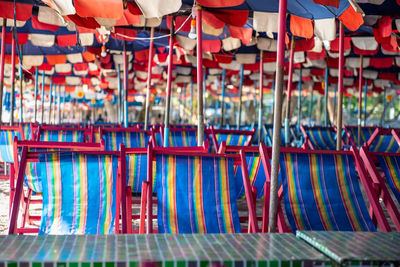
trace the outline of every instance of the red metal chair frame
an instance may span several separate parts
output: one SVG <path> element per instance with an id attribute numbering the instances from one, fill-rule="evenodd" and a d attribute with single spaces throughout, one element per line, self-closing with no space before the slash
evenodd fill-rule
<path id="1" fill-rule="evenodd" d="M 200 153 L 202 152 L 183 151 L 178 149 L 172 148 L 157 147 L 153 148 L 150 144 L 147 148 L 148 164 L 148 176 L 147 181 L 143 182 L 142 190 L 147 189 L 146 195 L 142 195 L 140 226 L 140 233 L 153 233 L 152 219 L 148 218 L 153 218 L 153 214 L 152 210 L 153 202 L 152 196 L 153 162 L 155 160 L 155 156 L 163 154 L 168 155 L 180 155 L 204 157 L 204 156 L 211 157 L 220 157 L 233 158 L 235 164 L 242 165 L 243 178 L 245 176 L 244 182 L 247 204 L 249 208 L 250 225 L 248 229 L 249 232 L 259 232 L 257 221 L 255 208 L 253 204 L 254 202 L 248 177 L 249 177 L 245 154 L 241 152 L 240 155 L 230 154 Z"/>

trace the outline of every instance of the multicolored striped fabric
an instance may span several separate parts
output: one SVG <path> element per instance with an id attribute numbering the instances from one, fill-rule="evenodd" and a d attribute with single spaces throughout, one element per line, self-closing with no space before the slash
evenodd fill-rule
<path id="1" fill-rule="evenodd" d="M 196 131 L 170 131 L 169 134 L 169 147 L 186 147 L 197 146 L 197 138 Z"/>
<path id="2" fill-rule="evenodd" d="M 379 162 L 381 167 L 383 170 L 386 178 L 390 187 L 398 202 L 400 203 L 400 156 L 377 156 Z"/>
<path id="3" fill-rule="evenodd" d="M 126 156 L 127 181 L 127 186 L 131 186 L 132 190 L 132 192 L 137 193 L 141 193 L 142 189 L 142 182 L 147 180 L 147 154 L 129 154 Z M 155 192 L 155 179 L 153 179 L 153 192 Z M 153 168 L 153 173 L 156 173 L 155 172 L 154 165 Z"/>
<path id="4" fill-rule="evenodd" d="M 62 142 L 84 142 L 84 132 L 82 131 L 67 131 L 47 130 L 41 130 L 40 137 L 40 141 Z"/>
<path id="5" fill-rule="evenodd" d="M 285 208 L 288 220 L 293 231 L 299 230 L 354 231 L 377 231 L 370 217 L 360 189 L 352 155 L 285 153 L 281 153 L 280 168 L 282 173 L 284 201 Z"/>
<path id="6" fill-rule="evenodd" d="M 331 128 L 305 128 L 305 130 L 309 138 L 309 139 L 316 150 L 336 150 L 336 143 L 337 135 L 335 131 Z"/>
<path id="7" fill-rule="evenodd" d="M 163 146 L 162 136 L 160 132 L 158 131 L 154 133 L 156 141 L 156 144 L 159 146 Z"/>
<path id="8" fill-rule="evenodd" d="M 400 146 L 392 135 L 380 135 L 376 136 L 371 144 L 368 148 L 369 151 L 376 152 L 398 153 L 400 153 Z"/>
<path id="9" fill-rule="evenodd" d="M 265 142 L 267 146 L 272 146 L 273 129 L 273 125 L 271 124 L 267 124 L 263 126 L 264 130 L 264 142 Z M 284 145 L 285 143 L 285 137 L 284 130 L 282 127 L 281 132 L 281 145 Z M 294 140 L 293 139 L 293 137 L 291 134 L 290 136 L 290 141 Z"/>
<path id="10" fill-rule="evenodd" d="M 113 233 L 113 229 L 116 213 L 116 193 L 117 179 L 118 159 L 116 156 L 102 155 L 88 155 L 80 153 L 70 152 L 62 152 L 64 153 L 42 154 L 39 158 L 42 177 L 43 195 L 42 219 L 39 234 L 109 234 Z"/>
<path id="11" fill-rule="evenodd" d="M 1 130 L 0 133 L 0 162 L 13 163 L 14 163 L 14 159 L 13 142 L 15 136 L 17 136 L 20 141 L 21 139 L 21 133 L 17 131 L 13 130 Z"/>
<path id="12" fill-rule="evenodd" d="M 158 233 L 240 233 L 241 231 L 236 200 L 235 183 L 233 179 L 234 171 L 232 158 L 182 156 L 162 155 L 156 155 L 156 187 L 158 207 Z"/>
<path id="13" fill-rule="evenodd" d="M 28 162 L 26 166 L 25 176 L 24 181 L 26 186 L 36 193 L 41 193 L 42 191 L 41 171 L 38 163 L 36 162 Z"/>
<path id="14" fill-rule="evenodd" d="M 150 138 L 145 132 L 106 132 L 104 133 L 105 145 L 105 150 L 108 151 L 119 151 L 121 142 L 122 143 L 124 143 L 126 148 L 134 148 L 147 147 L 147 143 Z"/>
<path id="15" fill-rule="evenodd" d="M 251 156 L 246 158 L 248 168 L 250 184 L 257 188 L 257 198 L 262 198 L 264 194 L 264 186 L 266 179 L 265 171 L 263 166 L 261 156 Z M 243 181 L 242 169 L 240 165 L 236 170 L 235 177 L 235 182 L 237 198 L 241 199 L 245 197 L 245 189 Z"/>
<path id="16" fill-rule="evenodd" d="M 362 127 L 361 130 L 361 140 L 360 145 L 362 145 L 368 141 L 372 135 L 375 130 L 375 128 L 367 127 Z M 347 128 L 353 139 L 356 144 L 358 144 L 358 127 L 349 127 Z M 344 139 L 347 143 L 347 135 L 346 136 L 345 134 Z"/>
<path id="17" fill-rule="evenodd" d="M 24 134 L 25 141 L 26 140 L 30 140 L 32 137 L 31 132 L 32 134 L 31 125 L 30 123 L 23 123 L 22 126 Z"/>
<path id="18" fill-rule="evenodd" d="M 216 143 L 221 144 L 222 140 L 226 142 L 226 145 L 237 146 L 244 146 L 250 138 L 248 135 L 233 134 L 217 133 L 215 134 L 217 141 L 218 142 Z"/>

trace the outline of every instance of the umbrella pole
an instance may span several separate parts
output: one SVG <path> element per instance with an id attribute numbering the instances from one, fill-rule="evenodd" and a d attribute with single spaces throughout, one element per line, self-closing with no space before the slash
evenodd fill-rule
<path id="1" fill-rule="evenodd" d="M 221 104 L 221 108 L 220 125 L 220 129 L 222 129 L 224 124 L 224 108 L 225 102 L 224 104 L 225 92 L 225 85 L 226 73 L 226 69 L 223 69 L 222 76 L 222 83 L 221 88 L 222 86 Z"/>
<path id="2" fill-rule="evenodd" d="M 272 161 L 271 166 L 270 202 L 269 212 L 269 232 L 276 232 L 277 219 L 278 193 L 279 182 L 278 184 L 279 170 L 279 163 L 280 151 L 281 135 L 282 95 L 283 89 L 284 67 L 285 45 L 286 14 L 287 12 L 287 0 L 281 0 L 279 3 L 279 27 L 278 34 L 277 57 L 275 85 L 276 86 L 274 94 L 275 94 L 274 118 L 273 127 Z"/>
<path id="3" fill-rule="evenodd" d="M 19 67 L 20 85 L 20 121 L 22 124 L 24 120 L 23 119 L 23 79 L 22 62 L 22 45 L 20 45 L 19 48 L 20 62 Z"/>
<path id="4" fill-rule="evenodd" d="M 57 123 L 60 124 L 61 122 L 61 86 L 58 86 L 57 101 L 57 113 L 58 111 L 57 119 Z"/>
<path id="5" fill-rule="evenodd" d="M 244 66 L 242 63 L 240 71 L 240 76 L 239 93 L 239 103 L 238 107 L 237 124 L 237 129 L 240 130 L 241 122 L 241 118 L 242 100 L 242 90 L 243 86 L 244 72 Z"/>
<path id="6" fill-rule="evenodd" d="M 298 115 L 297 124 L 297 128 L 298 132 L 300 130 L 301 120 L 301 109 L 302 103 L 301 98 L 302 80 L 302 68 L 300 65 L 299 74 L 298 91 Z"/>
<path id="7" fill-rule="evenodd" d="M 49 107 L 48 120 L 48 124 L 51 124 L 51 119 L 52 107 L 53 91 L 53 77 L 51 80 L 50 87 L 49 102 Z"/>
<path id="8" fill-rule="evenodd" d="M 11 88 L 11 103 L 10 116 L 10 120 L 9 124 L 12 126 L 14 123 L 14 117 L 15 97 L 15 59 L 16 59 L 15 55 L 16 51 L 15 34 L 15 29 L 13 26 L 12 30 L 11 57 L 11 65 L 12 69 L 11 78 L 12 83 Z"/>
<path id="9" fill-rule="evenodd" d="M 363 67 L 363 57 L 361 54 L 360 59 L 359 78 L 359 95 L 358 104 L 359 108 L 358 113 L 358 137 L 357 135 L 358 141 L 358 146 L 362 145 L 361 144 L 361 125 L 362 107 L 362 85 Z"/>
<path id="10" fill-rule="evenodd" d="M 329 70 L 328 66 L 326 66 L 325 71 L 325 104 L 324 117 L 325 127 L 329 126 L 328 125 L 328 111 L 329 93 L 329 87 L 328 82 L 329 74 Z"/>
<path id="11" fill-rule="evenodd" d="M 190 84 L 190 115 L 191 113 L 190 123 L 193 124 L 194 112 L 193 97 L 194 97 L 193 92 L 194 94 L 193 81 L 191 81 Z"/>
<path id="12" fill-rule="evenodd" d="M 263 60 L 263 52 L 264 51 L 260 50 L 260 62 L 259 69 L 260 67 L 259 85 L 259 95 L 260 101 L 259 99 L 258 126 L 257 130 L 258 132 L 258 138 L 259 142 L 261 142 L 262 136 L 262 127 L 263 103 Z"/>
<path id="13" fill-rule="evenodd" d="M 1 45 L 0 65 L 0 128 L 1 126 L 2 119 L 3 101 L 3 96 L 4 78 L 4 74 L 5 56 L 5 52 L 6 36 L 6 32 L 7 20 L 3 18 L 3 22 L 1 40 L 2 40 Z"/>
<path id="14" fill-rule="evenodd" d="M 197 84 L 198 96 L 197 94 L 198 100 L 198 127 L 197 142 L 200 147 L 204 143 L 204 121 L 203 102 L 203 98 L 202 81 L 203 77 L 202 58 L 202 10 L 201 6 L 197 5 L 196 8 L 196 21 L 197 43 Z"/>
<path id="15" fill-rule="evenodd" d="M 151 89 L 152 73 L 153 53 L 153 45 L 154 31 L 154 27 L 151 27 L 150 36 L 149 52 L 148 69 L 148 74 L 147 83 L 145 107 L 145 128 L 143 129 L 148 129 L 149 116 L 150 108 L 150 99 Z"/>
<path id="16" fill-rule="evenodd" d="M 126 42 L 124 39 L 123 44 L 123 57 L 124 79 L 124 127 L 128 127 L 128 107 L 127 103 L 128 91 L 128 68 L 126 46 Z"/>
<path id="17" fill-rule="evenodd" d="M 310 97 L 309 110 L 309 115 L 310 123 L 312 118 L 313 112 L 312 114 L 313 108 L 313 99 L 314 89 L 312 86 L 311 91 Z"/>
<path id="18" fill-rule="evenodd" d="M 341 131 L 342 133 L 342 115 L 343 109 L 342 105 L 343 101 L 343 88 L 344 66 L 344 27 L 342 22 L 340 22 L 339 37 L 339 70 L 338 85 L 339 97 L 337 105 L 337 122 L 336 126 L 337 130 L 337 141 L 336 148 L 337 150 L 341 150 L 342 138 Z"/>
<path id="19" fill-rule="evenodd" d="M 285 137 L 285 145 L 289 147 L 289 124 L 290 108 L 290 104 L 292 87 L 293 67 L 294 52 L 295 42 L 294 36 L 292 34 L 291 40 L 290 53 L 289 64 L 289 68 L 287 90 L 287 103 L 286 114 L 284 123 Z"/>
<path id="20" fill-rule="evenodd" d="M 367 80 L 365 80 L 364 95 L 364 126 L 368 125 L 366 124 L 367 116 L 367 93 L 368 87 Z"/>
<path id="21" fill-rule="evenodd" d="M 120 66 L 121 65 L 117 64 L 117 70 L 118 88 L 118 100 L 117 104 L 118 114 L 118 123 L 122 124 L 122 94 L 121 77 L 121 71 Z"/>
<path id="22" fill-rule="evenodd" d="M 165 112 L 164 131 L 164 147 L 168 147 L 169 145 L 169 138 L 170 116 L 170 106 L 171 98 L 172 76 L 173 52 L 174 46 L 173 48 L 174 42 L 175 20 L 175 16 L 172 16 L 171 21 L 170 35 L 169 44 L 168 68 L 168 73 L 167 86 L 166 91 L 167 89 L 166 100 Z"/>
<path id="23" fill-rule="evenodd" d="M 203 112 L 205 115 L 207 107 L 206 104 L 207 104 L 206 101 L 206 77 L 207 79 L 206 74 L 206 68 L 204 68 L 203 71 Z"/>
<path id="24" fill-rule="evenodd" d="M 44 97 L 45 81 L 45 73 L 46 72 L 42 71 L 42 84 L 41 101 L 41 124 L 45 123 L 44 122 Z"/>
<path id="25" fill-rule="evenodd" d="M 385 123 L 386 109 L 386 88 L 384 88 L 383 95 L 383 108 L 382 125 L 380 126 L 385 127 Z"/>
<path id="26" fill-rule="evenodd" d="M 34 118 L 33 122 L 37 122 L 37 104 L 38 88 L 38 67 L 36 67 L 35 74 L 35 88 L 34 99 L 35 97 L 34 104 L 35 102 L 34 107 Z"/>

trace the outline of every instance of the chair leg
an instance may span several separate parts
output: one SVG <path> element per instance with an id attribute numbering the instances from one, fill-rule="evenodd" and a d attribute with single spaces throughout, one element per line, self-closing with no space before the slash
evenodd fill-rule
<path id="1" fill-rule="evenodd" d="M 27 196 L 22 195 L 22 201 L 23 199 L 22 206 L 22 215 L 21 228 L 24 228 L 26 224 L 27 219 L 29 223 L 29 209 L 32 192 L 31 189 L 28 189 Z"/>
<path id="2" fill-rule="evenodd" d="M 126 206 L 127 213 L 126 218 L 127 228 L 127 232 L 128 234 L 132 233 L 132 188 L 129 186 L 128 185 L 126 192 Z"/>
<path id="3" fill-rule="evenodd" d="M 142 185 L 141 206 L 140 211 L 140 223 L 139 232 L 140 234 L 144 234 L 145 233 L 146 215 L 147 197 L 148 191 L 148 182 L 143 180 Z M 151 218 L 150 219 L 151 221 Z"/>
<path id="4" fill-rule="evenodd" d="M 11 218 L 11 210 L 14 197 L 15 193 L 15 172 L 14 165 L 12 164 L 10 164 L 10 171 L 9 178 L 10 188 L 9 205 L 9 214 Z M 7 166 L 6 164 L 5 166 Z"/>
<path id="5" fill-rule="evenodd" d="M 253 201 L 254 208 L 256 211 L 256 207 L 257 193 L 257 188 L 254 186 L 251 187 L 252 191 Z M 251 224 L 251 219 L 249 214 L 248 222 L 249 220 L 248 228 L 250 228 Z M 255 232 L 255 229 L 248 229 L 248 232 Z M 256 219 L 256 224 L 258 224 L 257 216 L 256 214 L 255 221 Z"/>
<path id="6" fill-rule="evenodd" d="M 270 182 L 266 181 L 264 185 L 264 193 L 263 208 L 262 223 L 262 227 L 261 232 L 266 233 L 268 232 L 269 214 L 269 208 L 270 190 Z"/>

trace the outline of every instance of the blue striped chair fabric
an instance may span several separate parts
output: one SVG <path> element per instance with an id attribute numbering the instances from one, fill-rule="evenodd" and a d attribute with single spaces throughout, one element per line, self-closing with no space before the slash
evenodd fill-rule
<path id="1" fill-rule="evenodd" d="M 377 231 L 369 215 L 367 208 L 363 198 L 355 169 L 354 160 L 353 155 L 286 153 L 281 153 L 280 162 L 280 169 L 282 174 L 283 184 L 283 196 L 286 213 L 289 223 L 293 231 L 298 230 L 355 231 Z"/>

